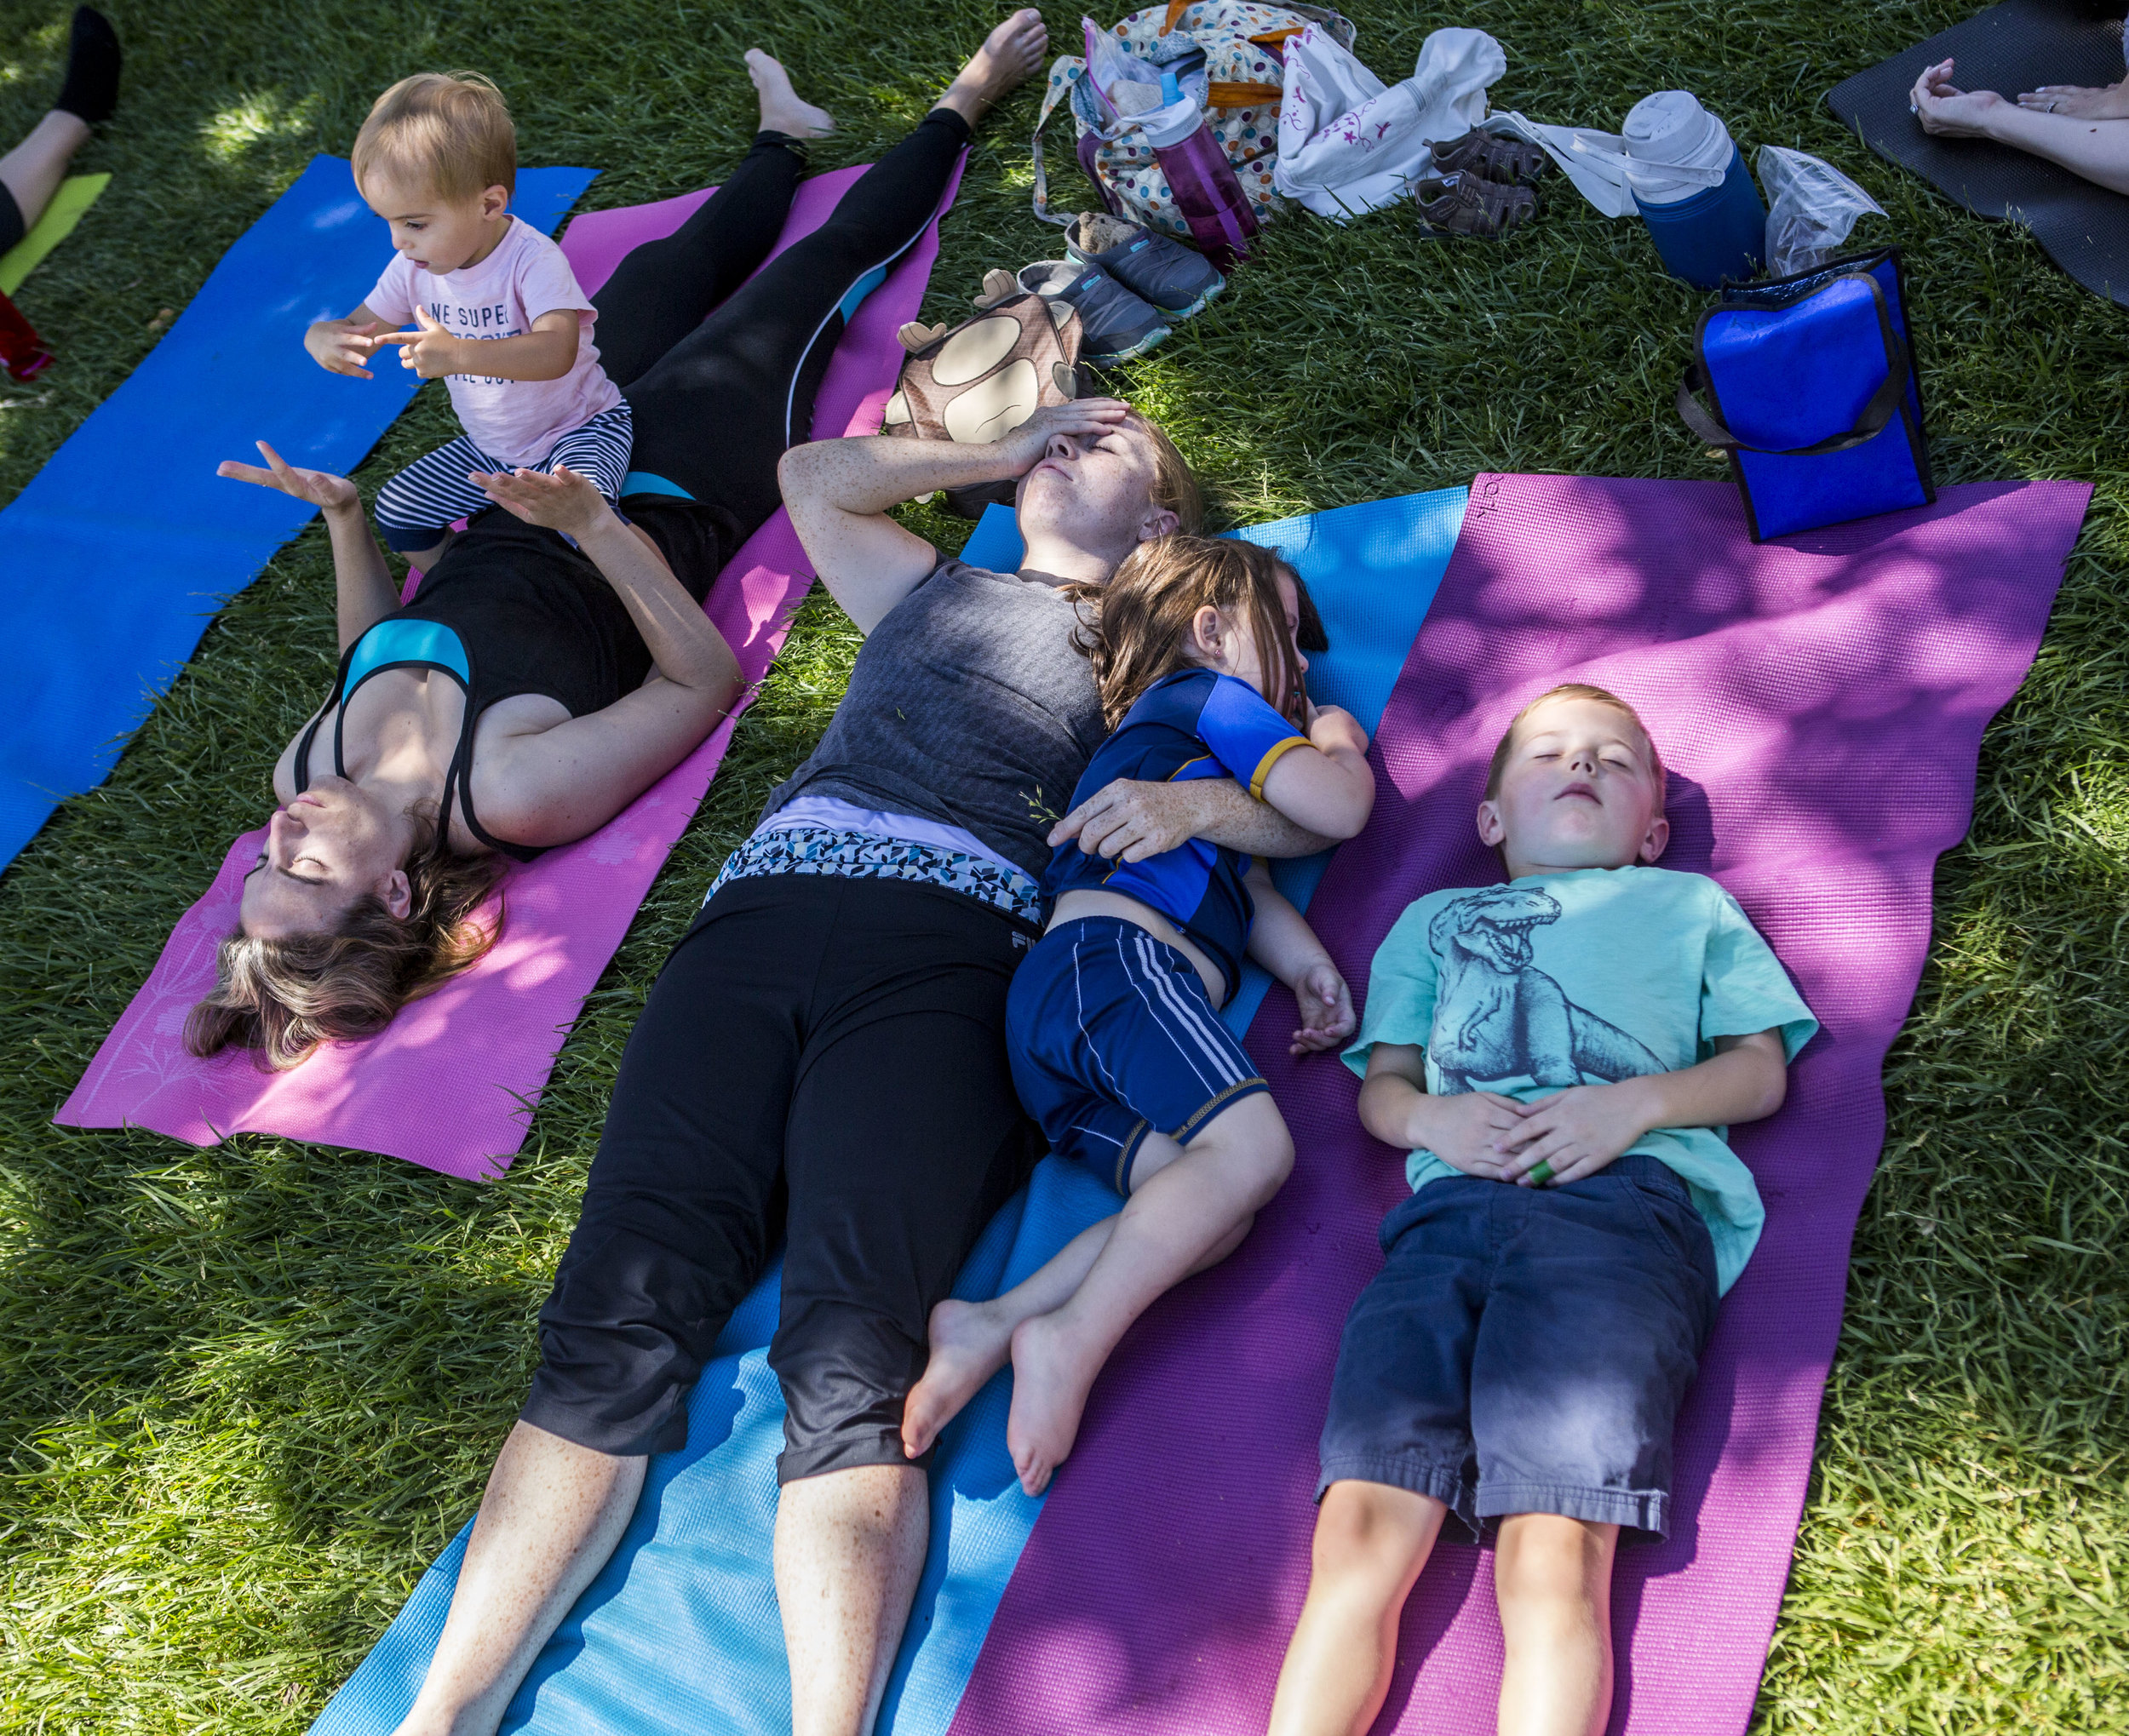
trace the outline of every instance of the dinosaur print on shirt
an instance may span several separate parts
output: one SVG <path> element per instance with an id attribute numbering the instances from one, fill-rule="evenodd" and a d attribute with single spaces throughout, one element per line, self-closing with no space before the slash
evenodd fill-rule
<path id="1" fill-rule="evenodd" d="M 1560 920 L 1560 902 L 1541 889 L 1507 885 L 1464 896 L 1443 908 L 1429 924 L 1428 938 L 1441 964 L 1430 1057 L 1439 1072 L 1445 1095 L 1471 1091 L 1473 1081 L 1526 1077 L 1551 1090 L 1667 1071 L 1664 1063 L 1633 1034 L 1571 1000 L 1557 980 L 1535 966 L 1531 930 Z"/>

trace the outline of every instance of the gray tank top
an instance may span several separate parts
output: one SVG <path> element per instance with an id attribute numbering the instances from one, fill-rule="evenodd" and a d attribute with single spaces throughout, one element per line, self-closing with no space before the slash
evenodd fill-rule
<path id="1" fill-rule="evenodd" d="M 1075 647 L 1079 612 L 1050 581 L 983 570 L 949 559 L 875 627 L 856 659 L 846 693 L 816 751 L 770 798 L 764 819 L 801 794 L 830 795 L 873 809 L 922 816 L 963 828 L 1038 880 L 1052 856 L 1045 835 L 1067 810 L 1079 776 L 1107 734 L 1087 659 Z"/>

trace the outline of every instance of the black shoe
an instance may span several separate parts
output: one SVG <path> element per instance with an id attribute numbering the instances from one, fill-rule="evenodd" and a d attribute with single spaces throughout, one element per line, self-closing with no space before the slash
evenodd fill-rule
<path id="1" fill-rule="evenodd" d="M 116 31 L 105 15 L 88 6 L 79 6 L 72 20 L 70 56 L 65 83 L 52 107 L 72 114 L 91 125 L 106 121 L 116 109 L 123 54 Z"/>

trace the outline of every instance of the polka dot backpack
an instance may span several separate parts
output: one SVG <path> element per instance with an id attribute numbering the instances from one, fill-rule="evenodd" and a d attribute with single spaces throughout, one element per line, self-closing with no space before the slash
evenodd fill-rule
<path id="1" fill-rule="evenodd" d="M 1053 112 L 1066 107 L 1075 125 L 1076 156 L 1111 213 L 1196 244 L 1224 272 L 1245 252 L 1248 238 L 1283 204 L 1272 183 L 1283 89 L 1283 44 L 1313 21 L 1348 48 L 1355 28 L 1340 15 L 1317 5 L 1277 6 L 1251 0 L 1174 0 L 1127 16 L 1105 33 L 1086 20 L 1087 54 L 1059 58 L 1053 66 L 1033 141 L 1036 215 L 1049 223 L 1069 226 L 1080 202 L 1070 198 L 1063 215 L 1050 211 L 1042 135 Z M 1177 139 L 1172 117 L 1189 112 L 1174 106 L 1177 97 L 1192 100 L 1202 123 Z"/>

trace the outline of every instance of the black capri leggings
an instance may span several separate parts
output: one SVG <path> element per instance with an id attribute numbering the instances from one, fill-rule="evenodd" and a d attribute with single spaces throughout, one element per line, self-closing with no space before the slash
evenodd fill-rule
<path id="1" fill-rule="evenodd" d="M 937 109 L 845 193 L 828 221 L 762 267 L 785 221 L 804 164 L 783 135 L 763 133 L 733 175 L 673 235 L 633 249 L 594 298 L 604 367 L 630 401 L 635 428 L 632 473 L 648 473 L 733 514 L 743 538 L 764 524 L 780 504 L 776 467 L 783 451 L 810 437 L 815 396 L 850 314 L 921 238 L 934 215 L 971 129 L 957 113 Z"/>
<path id="2" fill-rule="evenodd" d="M 927 1321 L 984 1225 L 1029 1172 L 1042 1147 L 1014 1093 L 1003 1041 L 1005 991 L 1033 934 L 971 898 L 929 885 L 792 874 L 735 881 L 710 902 L 669 960 L 628 1041 L 580 1217 L 539 1322 L 542 1361 L 523 1418 L 575 1443 L 619 1456 L 670 1449 L 686 1442 L 687 1397 L 732 1311 L 756 1281 L 788 1225 L 780 1321 L 769 1355 L 788 1403 L 782 1481 L 866 1465 L 906 1464 L 898 1439 L 903 1400 L 926 1363 Z M 777 461 L 808 436 L 814 395 L 850 311 L 924 232 L 969 133 L 959 116 L 937 110 L 843 196 L 831 220 L 750 278 L 783 225 L 801 164 L 795 152 L 766 135 L 730 181 L 674 236 L 634 249 L 596 298 L 606 364 L 634 409 L 634 471 L 651 473 L 732 513 L 749 535 L 778 507 Z"/>
<path id="3" fill-rule="evenodd" d="M 793 874 L 735 879 L 709 902 L 664 966 L 627 1046 L 581 1214 L 539 1321 L 542 1360 L 523 1419 L 582 1446 L 621 1456 L 677 1448 L 687 1440 L 687 1398 L 732 1310 L 758 1279 L 787 1228 L 779 1323 L 768 1352 L 788 1406 L 779 1481 L 868 1465 L 906 1465 L 899 1438 L 904 1399 L 926 1366 L 929 1311 L 946 1296 L 978 1234 L 1031 1172 L 1043 1143 L 1016 1098 L 1003 1037 L 1007 988 L 1033 931 L 958 892 L 906 882 Z"/>

